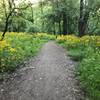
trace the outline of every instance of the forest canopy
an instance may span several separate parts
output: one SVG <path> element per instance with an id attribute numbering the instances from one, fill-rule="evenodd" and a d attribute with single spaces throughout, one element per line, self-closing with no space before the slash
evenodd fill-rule
<path id="1" fill-rule="evenodd" d="M 63 35 L 70 34 L 75 34 L 81 36 L 82 36 L 86 34 L 92 35 L 90 34 L 100 35 L 100 0 L 0 0 L 0 31 L 3 31 L 5 35 L 6 30 L 7 31 L 12 32 L 10 31 L 17 32 L 27 32 L 31 33 L 38 32 L 45 32 L 53 34 L 65 34 Z"/>

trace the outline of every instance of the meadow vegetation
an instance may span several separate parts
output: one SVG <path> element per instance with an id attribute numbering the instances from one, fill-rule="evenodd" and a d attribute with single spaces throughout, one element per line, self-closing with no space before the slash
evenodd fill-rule
<path id="1" fill-rule="evenodd" d="M 34 56 L 35 54 L 36 56 L 37 51 L 39 51 L 43 43 L 44 44 L 46 41 L 54 39 L 56 37 L 52 35 L 42 34 L 42 33 L 40 34 L 38 33 L 34 35 L 32 35 L 25 33 L 18 33 L 10 32 L 12 33 L 7 33 L 5 39 L 2 41 L 0 41 L 0 61 L 1 59 L 0 64 L 1 62 L 0 67 L 0 73 L 6 72 L 10 72 L 14 70 L 18 67 L 19 64 L 23 63 L 23 61 L 24 61 L 30 57 Z"/>
<path id="2" fill-rule="evenodd" d="M 78 63 L 76 67 L 76 75 L 80 82 L 80 84 L 82 88 L 85 92 L 88 97 L 90 97 L 90 100 L 100 100 L 100 36 L 84 36 L 81 38 L 77 37 L 73 35 L 67 35 L 65 36 L 61 35 L 63 36 L 58 36 L 57 41 L 58 43 L 68 50 L 68 53 L 71 58 L 76 61 L 78 61 Z"/>

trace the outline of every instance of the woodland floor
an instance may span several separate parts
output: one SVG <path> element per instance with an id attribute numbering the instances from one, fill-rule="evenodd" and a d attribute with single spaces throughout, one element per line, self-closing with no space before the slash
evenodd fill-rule
<path id="1" fill-rule="evenodd" d="M 0 90 L 1 88 L 0 95 L 0 100 L 84 100 L 82 93 L 80 90 L 78 82 L 75 78 L 74 69 L 75 71 L 75 65 L 76 63 L 71 60 L 66 54 L 66 52 L 63 48 L 59 46 L 54 42 L 50 41 L 44 45 L 38 55 L 34 58 L 29 60 L 25 66 L 14 73 L 13 74 L 10 79 L 4 81 L 2 84 L 0 82 Z"/>

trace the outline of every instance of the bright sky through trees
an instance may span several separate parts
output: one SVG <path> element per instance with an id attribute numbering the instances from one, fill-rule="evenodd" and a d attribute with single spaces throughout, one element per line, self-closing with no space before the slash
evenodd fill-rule
<path id="1" fill-rule="evenodd" d="M 25 0 L 27 1 L 31 1 L 29 2 L 35 3 L 39 2 L 39 0 Z"/>
<path id="2" fill-rule="evenodd" d="M 39 2 L 41 0 L 15 0 L 16 4 L 20 4 L 19 3 L 24 1 L 33 3 L 34 4 Z"/>

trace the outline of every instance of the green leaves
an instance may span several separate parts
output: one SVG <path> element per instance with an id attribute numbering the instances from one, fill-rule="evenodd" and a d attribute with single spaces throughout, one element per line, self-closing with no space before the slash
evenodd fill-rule
<path id="1" fill-rule="evenodd" d="M 0 73 L 4 72 L 8 72 L 12 71 L 16 69 L 20 63 L 21 63 L 25 60 L 29 58 L 30 56 L 34 56 L 40 48 L 45 41 L 44 42 L 44 38 L 41 38 L 41 39 L 36 35 L 34 38 L 33 35 L 31 35 L 23 33 L 7 33 L 6 40 L 7 42 L 2 42 L 2 49 L 0 45 L 0 56 L 1 60 Z M 9 44 L 9 45 L 8 47 L 7 41 Z M 44 36 L 45 38 L 45 35 Z"/>
<path id="2" fill-rule="evenodd" d="M 73 37 L 71 36 L 70 38 L 66 38 L 66 36 L 64 36 L 59 38 L 58 39 L 58 43 L 60 44 L 68 50 L 69 50 L 68 53 L 71 58 L 72 59 L 79 62 L 77 66 L 76 67 L 76 75 L 80 82 L 80 84 L 82 88 L 85 92 L 85 93 L 90 99 L 91 100 L 100 100 L 100 49 L 98 44 L 100 43 L 99 41 L 100 39 L 99 39 L 100 37 L 98 36 L 86 36 L 78 39 L 81 39 L 81 41 L 77 42 L 74 41 L 74 47 L 72 42 L 74 39 L 75 38 L 71 39 Z M 71 40 L 70 42 L 67 40 Z"/>

